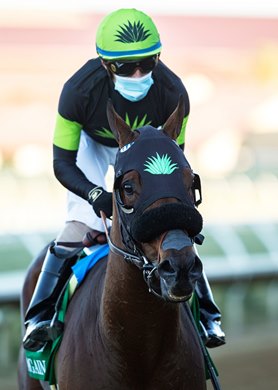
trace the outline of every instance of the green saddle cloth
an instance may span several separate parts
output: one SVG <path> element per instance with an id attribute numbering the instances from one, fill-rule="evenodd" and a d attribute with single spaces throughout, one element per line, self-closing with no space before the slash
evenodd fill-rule
<path id="1" fill-rule="evenodd" d="M 55 357 L 61 342 L 63 334 L 62 334 L 54 341 L 46 342 L 44 346 L 40 350 L 36 351 L 31 351 L 24 349 L 25 353 L 27 368 L 28 373 L 30 377 L 40 380 L 49 382 L 50 385 L 56 385 L 55 370 Z M 60 308 L 58 312 L 58 320 L 64 323 L 65 316 L 67 308 L 70 298 L 74 292 L 77 285 L 76 277 L 75 279 L 74 275 L 69 282 L 64 294 Z"/>

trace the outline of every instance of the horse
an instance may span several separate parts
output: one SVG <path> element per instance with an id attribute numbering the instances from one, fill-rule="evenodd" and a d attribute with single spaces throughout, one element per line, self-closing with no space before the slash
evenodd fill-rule
<path id="1" fill-rule="evenodd" d="M 195 285 L 202 272 L 202 264 L 194 248 L 194 238 L 202 229 L 202 217 L 194 204 L 193 186 L 194 174 L 183 152 L 176 142 L 184 115 L 183 100 L 181 96 L 177 106 L 160 130 L 148 125 L 133 131 L 117 113 L 109 100 L 107 107 L 107 114 L 110 126 L 119 144 L 115 167 L 115 177 L 113 189 L 113 221 L 110 233 L 106 228 L 110 250 L 107 259 L 100 260 L 89 273 L 70 301 L 66 315 L 64 333 L 55 361 L 56 380 L 59 390 L 99 389 L 116 390 L 205 390 L 206 386 L 204 359 L 198 336 L 187 309 L 188 301 L 193 294 Z M 20 390 L 33 390 L 50 389 L 48 383 L 32 379 L 28 375 L 22 348 L 19 357 L 18 381 Z M 22 322 L 40 271 L 42 256 L 29 269 L 22 295 Z M 102 213 L 104 224 L 106 216 Z"/>

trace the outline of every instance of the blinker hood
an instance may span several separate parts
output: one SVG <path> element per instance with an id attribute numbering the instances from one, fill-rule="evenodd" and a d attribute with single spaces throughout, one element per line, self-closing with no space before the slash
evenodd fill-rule
<path id="1" fill-rule="evenodd" d="M 174 198 L 180 201 L 184 211 L 189 208 L 195 216 L 195 209 L 193 201 L 189 195 L 183 180 L 183 168 L 192 169 L 185 157 L 183 152 L 178 145 L 160 130 L 147 126 L 137 130 L 140 135 L 135 141 L 121 148 L 118 153 L 115 164 L 115 179 L 114 190 L 118 196 L 116 196 L 118 207 L 124 205 L 121 201 L 119 193 L 122 176 L 129 171 L 134 170 L 140 174 L 142 186 L 140 196 L 130 212 L 120 207 L 119 211 L 124 227 L 130 235 L 140 236 L 136 230 L 135 226 L 139 223 L 144 212 L 151 204 L 160 199 L 165 198 Z M 174 219 L 171 224 L 171 228 L 175 228 L 175 223 L 178 223 L 178 227 L 186 229 L 186 223 L 193 218 L 177 218 L 177 211 L 174 218 L 172 218 L 171 213 L 163 213 L 166 219 Z M 148 240 L 148 237 L 141 237 L 142 241 Z M 199 230 L 200 222 L 198 228 L 192 230 Z M 122 232 L 126 239 L 126 234 Z M 138 240 L 138 236 L 133 238 Z M 162 228 L 164 229 L 164 222 Z"/>
<path id="2" fill-rule="evenodd" d="M 132 143 L 127 145 L 120 149 L 117 155 L 115 166 L 115 183 L 114 187 L 116 191 L 120 178 L 129 171 L 134 170 L 140 174 L 142 186 L 140 196 L 137 202 L 134 206 L 134 210 L 142 209 L 143 210 L 159 199 L 168 197 L 175 198 L 191 206 L 194 206 L 193 202 L 188 195 L 184 185 L 182 172 L 184 168 L 191 168 L 185 157 L 183 152 L 178 145 L 160 130 L 159 130 L 147 126 L 137 130 L 140 134 L 138 138 Z"/>

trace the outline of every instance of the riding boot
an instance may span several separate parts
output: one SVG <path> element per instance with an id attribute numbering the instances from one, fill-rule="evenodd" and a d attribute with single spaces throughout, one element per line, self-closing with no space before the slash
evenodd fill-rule
<path id="1" fill-rule="evenodd" d="M 207 347 L 213 348 L 226 344 L 225 335 L 221 328 L 221 315 L 220 311 L 218 307 L 214 301 L 213 295 L 206 276 L 203 271 L 201 278 L 197 281 L 195 290 L 198 298 L 200 310 L 200 321 L 202 330 L 201 335 Z"/>
<path id="2" fill-rule="evenodd" d="M 62 333 L 63 329 L 62 323 L 58 321 L 54 315 L 56 302 L 65 284 L 72 272 L 71 267 L 77 260 L 77 250 L 70 252 L 58 246 L 53 245 L 49 247 L 30 303 L 25 316 L 25 325 L 27 328 L 23 341 L 24 348 L 31 350 L 37 350 L 41 348 L 47 340 L 54 340 Z"/>

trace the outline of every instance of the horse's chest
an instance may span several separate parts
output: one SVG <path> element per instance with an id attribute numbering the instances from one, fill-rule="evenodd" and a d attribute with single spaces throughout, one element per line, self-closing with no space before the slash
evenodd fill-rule
<path id="1" fill-rule="evenodd" d="M 113 353 L 101 359 L 101 364 L 96 364 L 96 359 L 90 362 L 88 359 L 84 360 L 82 365 L 78 364 L 79 370 L 70 370 L 64 377 L 67 383 L 63 383 L 60 388 L 69 390 L 84 389 L 98 390 L 102 389 L 125 390 L 185 390 L 191 389 L 198 390 L 204 390 L 203 367 L 185 361 L 184 357 L 169 357 L 161 360 L 158 358 L 156 362 L 149 366 L 142 360 L 139 357 L 136 364 L 128 362 L 128 361 L 115 356 L 114 357 Z"/>

